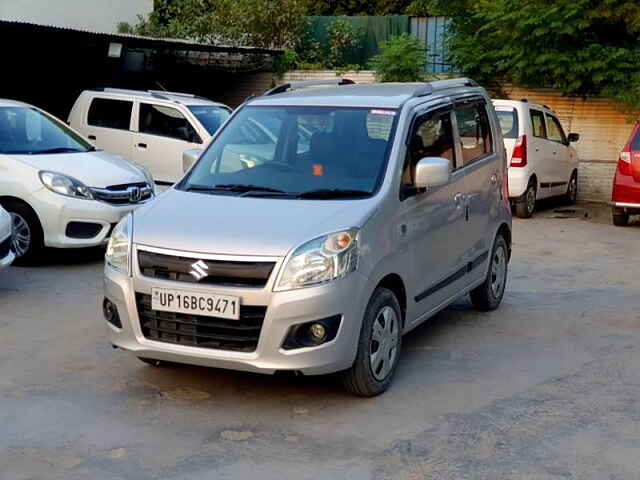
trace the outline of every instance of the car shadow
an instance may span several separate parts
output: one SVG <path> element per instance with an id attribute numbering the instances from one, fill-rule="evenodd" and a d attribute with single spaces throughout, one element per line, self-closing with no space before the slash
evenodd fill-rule
<path id="1" fill-rule="evenodd" d="M 73 249 L 62 249 L 46 248 L 43 252 L 39 261 L 33 267 L 45 267 L 77 265 L 91 263 L 102 262 L 106 251 L 105 247 L 89 247 L 91 248 Z"/>

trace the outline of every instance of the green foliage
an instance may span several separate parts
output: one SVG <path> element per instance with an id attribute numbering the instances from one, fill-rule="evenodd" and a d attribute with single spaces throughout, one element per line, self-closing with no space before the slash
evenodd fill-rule
<path id="1" fill-rule="evenodd" d="M 297 63 L 297 57 L 296 52 L 290 49 L 286 49 L 283 54 L 276 57 L 274 61 L 273 68 L 274 73 L 281 79 L 288 71 L 292 70 L 296 67 Z"/>
<path id="2" fill-rule="evenodd" d="M 411 2 L 411 0 L 312 0 L 309 5 L 309 15 L 381 15 L 404 14 L 407 7 Z"/>
<path id="3" fill-rule="evenodd" d="M 280 0 L 276 2 L 272 0 L 156 0 L 154 11 L 147 17 L 139 17 L 138 22 L 132 28 L 133 32 L 140 35 L 161 37 L 194 39 L 202 42 L 279 48 L 292 46 L 304 27 L 306 20 L 307 0 Z"/>
<path id="4" fill-rule="evenodd" d="M 408 34 L 403 34 L 398 36 L 392 36 L 388 41 L 380 43 L 380 53 L 372 59 L 371 65 L 376 74 L 377 79 L 382 82 L 411 82 L 424 80 L 424 69 L 426 61 L 426 52 L 423 43 L 417 38 Z"/>
<path id="5" fill-rule="evenodd" d="M 327 30 L 329 42 L 329 49 L 327 59 L 327 65 L 332 68 L 336 68 L 343 67 L 346 63 L 346 58 L 350 51 L 357 46 L 364 33 L 344 18 L 338 18 L 328 26 Z"/>
<path id="6" fill-rule="evenodd" d="M 452 16 L 449 41 L 452 62 L 457 69 L 490 87 L 499 82 L 512 82 L 526 86 L 555 88 L 566 94 L 587 95 L 610 95 L 623 103 L 629 112 L 640 112 L 640 6 L 636 0 L 560 0 L 553 2 L 541 0 L 432 0 L 425 3 L 435 11 Z"/>

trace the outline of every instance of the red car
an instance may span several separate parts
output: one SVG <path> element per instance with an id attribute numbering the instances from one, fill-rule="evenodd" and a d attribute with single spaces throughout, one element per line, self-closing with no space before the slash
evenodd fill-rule
<path id="1" fill-rule="evenodd" d="M 635 126 L 627 142 L 621 152 L 619 158 L 613 184 L 612 199 L 612 214 L 614 226 L 623 226 L 627 225 L 630 215 L 640 214 L 640 122 Z"/>

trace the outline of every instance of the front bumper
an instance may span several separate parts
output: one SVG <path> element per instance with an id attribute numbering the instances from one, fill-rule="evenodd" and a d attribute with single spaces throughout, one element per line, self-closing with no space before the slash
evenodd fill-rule
<path id="1" fill-rule="evenodd" d="M 116 206 L 94 200 L 77 199 L 60 195 L 44 188 L 32 194 L 29 202 L 37 214 L 43 229 L 45 246 L 59 248 L 79 248 L 103 245 L 107 243 L 112 226 L 129 213 L 144 203 Z M 97 235 L 89 239 L 81 238 L 71 238 L 66 235 L 66 227 L 71 222 L 86 222 L 98 224 L 103 226 Z"/>
<path id="2" fill-rule="evenodd" d="M 122 324 L 121 330 L 107 322 L 110 343 L 141 357 L 212 367 L 271 374 L 280 371 L 295 371 L 310 375 L 326 374 L 350 368 L 355 358 L 361 323 L 366 302 L 363 298 L 366 280 L 356 272 L 325 285 L 284 292 L 273 292 L 273 284 L 284 259 L 278 258 L 270 279 L 265 288 L 227 287 L 192 284 L 144 277 L 140 274 L 134 247 L 133 260 L 133 277 L 129 277 L 109 267 L 105 266 L 104 289 L 105 297 L 117 306 Z M 175 288 L 237 296 L 241 297 L 241 304 L 267 307 L 256 350 L 249 353 L 172 344 L 145 338 L 142 332 L 136 304 L 136 293 L 151 294 L 151 287 Z M 335 339 L 319 346 L 285 350 L 281 348 L 289 328 L 293 325 L 334 316 L 342 315 L 339 331 Z"/>

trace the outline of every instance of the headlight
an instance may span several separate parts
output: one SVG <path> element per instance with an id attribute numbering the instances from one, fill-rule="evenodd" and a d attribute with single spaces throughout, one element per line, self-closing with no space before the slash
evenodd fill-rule
<path id="1" fill-rule="evenodd" d="M 133 219 L 132 214 L 127 214 L 116 226 L 113 231 L 108 244 L 105 258 L 106 264 L 119 271 L 127 275 L 131 275 L 131 268 L 130 264 L 133 223 Z"/>
<path id="2" fill-rule="evenodd" d="M 358 256 L 357 238 L 359 229 L 353 228 L 317 238 L 304 244 L 295 250 L 288 260 L 275 290 L 279 291 L 290 290 L 325 283 L 344 276 L 357 268 Z"/>
<path id="3" fill-rule="evenodd" d="M 145 167 L 139 164 L 136 164 L 136 166 L 141 172 L 145 177 L 146 181 L 150 186 L 153 192 L 155 193 L 155 182 L 153 177 L 150 171 Z"/>
<path id="4" fill-rule="evenodd" d="M 77 198 L 90 199 L 94 199 L 89 189 L 79 181 L 69 176 L 54 172 L 46 171 L 40 171 L 39 176 L 44 186 L 54 192 L 63 195 Z"/>

